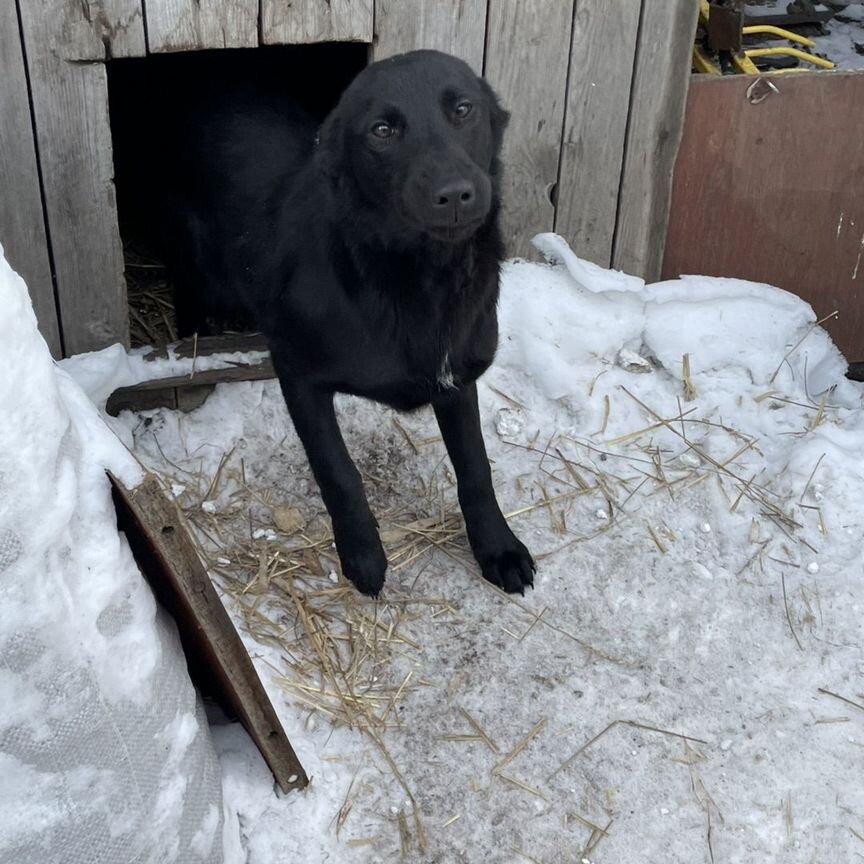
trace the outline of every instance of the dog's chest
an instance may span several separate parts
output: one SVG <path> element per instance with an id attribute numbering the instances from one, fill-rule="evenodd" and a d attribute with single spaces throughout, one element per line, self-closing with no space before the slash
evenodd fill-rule
<path id="1" fill-rule="evenodd" d="M 425 404 L 440 394 L 474 380 L 488 365 L 494 353 L 494 336 L 489 339 L 489 324 L 477 311 L 455 304 L 449 309 L 397 308 L 369 323 L 367 346 L 374 356 L 374 363 L 368 365 L 364 371 L 371 373 L 364 382 L 357 381 L 357 392 L 401 408 L 410 408 Z"/>
<path id="2" fill-rule="evenodd" d="M 356 328 L 364 334 L 352 353 L 357 361 L 342 385 L 351 392 L 373 398 L 399 408 L 412 408 L 429 402 L 438 395 L 471 382 L 487 368 L 493 357 L 497 341 L 495 302 L 497 295 L 497 260 L 486 267 L 477 267 L 477 256 L 469 252 L 446 262 L 437 262 L 427 256 L 421 263 L 381 257 L 368 262 L 344 281 L 363 286 L 353 294 L 349 307 L 354 310 Z"/>

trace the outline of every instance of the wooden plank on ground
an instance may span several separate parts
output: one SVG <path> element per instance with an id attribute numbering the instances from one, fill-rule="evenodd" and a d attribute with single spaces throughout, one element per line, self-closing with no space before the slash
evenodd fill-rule
<path id="1" fill-rule="evenodd" d="M 613 266 L 652 281 L 660 277 L 671 193 L 673 169 L 682 131 L 684 109 L 690 76 L 692 49 L 699 4 L 696 0 L 643 0 L 643 4 L 633 81 L 613 256 Z"/>
<path id="2" fill-rule="evenodd" d="M 565 126 L 558 185 L 555 230 L 566 239 L 576 254 L 604 267 L 609 267 L 611 262 L 633 69 L 641 4 L 635 0 L 580 0 L 576 5 L 571 48 Z"/>
<path id="3" fill-rule="evenodd" d="M 300 44 L 331 41 L 355 41 L 371 43 L 373 39 L 374 0 L 261 0 L 261 40 L 263 44 Z"/>
<path id="4" fill-rule="evenodd" d="M 508 255 L 527 255 L 531 249 L 530 240 L 536 233 L 553 230 L 555 209 L 551 200 L 557 180 L 566 94 L 567 68 L 574 0 L 521 0 L 517 2 L 496 2 L 490 4 L 488 13 L 485 68 L 486 76 L 512 114 L 505 138 L 502 222 Z"/>
<path id="5" fill-rule="evenodd" d="M 802 296 L 820 317 L 839 309 L 840 318 L 823 324 L 850 362 L 864 360 L 864 133 L 864 72 L 805 72 L 770 78 L 779 93 L 763 89 L 764 101 L 751 105 L 746 92 L 756 79 L 749 76 L 694 76 L 690 89 L 682 141 L 677 160 L 663 274 L 665 279 L 688 273 L 738 277 L 771 284 Z"/>
<path id="6" fill-rule="evenodd" d="M 305 787 L 308 779 L 282 727 L 251 660 L 200 559 L 182 513 L 174 502 L 167 497 L 155 475 L 146 474 L 143 482 L 134 489 L 128 489 L 111 475 L 119 528 L 124 532 L 137 562 L 159 601 L 175 619 L 192 678 L 202 691 L 216 698 L 228 715 L 240 718 L 283 791 Z"/>
<path id="7" fill-rule="evenodd" d="M 65 29 L 71 14 L 62 14 L 75 0 L 64 0 L 60 12 L 54 0 L 27 0 L 20 5 L 44 191 L 44 200 L 55 270 L 57 294 L 65 349 L 67 355 L 97 349 L 118 341 L 128 345 L 128 314 L 113 176 L 111 136 L 109 124 L 106 70 L 103 63 L 70 62 L 63 58 L 85 56 L 91 45 L 89 37 L 71 41 L 83 29 Z"/>
<path id="8" fill-rule="evenodd" d="M 155 347 L 142 357 L 148 361 L 167 358 L 171 355 L 181 358 L 191 358 L 222 354 L 261 352 L 269 351 L 265 337 L 259 333 L 251 332 L 249 333 L 231 333 L 209 336 L 197 336 L 188 337 L 171 344 Z"/>
<path id="9" fill-rule="evenodd" d="M 230 367 L 198 371 L 193 374 L 168 377 L 150 380 L 139 384 L 116 389 L 107 400 L 106 412 L 115 417 L 123 410 L 148 410 L 160 407 L 179 408 L 186 411 L 199 406 L 216 384 L 244 381 L 264 380 L 276 377 L 271 360 L 269 356 L 256 363 L 238 363 Z"/>
<path id="10" fill-rule="evenodd" d="M 379 60 L 392 55 L 418 49 L 434 49 L 455 55 L 468 62 L 478 74 L 482 74 L 483 64 L 487 0 L 375 0 L 375 35 L 373 59 Z"/>
<path id="11" fill-rule="evenodd" d="M 61 346 L 45 228 L 24 61 L 20 39 L 16 7 L 14 3 L 4 2 L 0 5 L 0 129 L 0 224 L 0 242 L 11 265 L 24 279 L 27 284 L 41 333 L 55 358 L 62 357 Z"/>
<path id="12" fill-rule="evenodd" d="M 144 0 L 147 22 L 147 39 L 149 52 L 156 53 L 222 48 L 256 47 L 258 43 L 258 0 Z"/>

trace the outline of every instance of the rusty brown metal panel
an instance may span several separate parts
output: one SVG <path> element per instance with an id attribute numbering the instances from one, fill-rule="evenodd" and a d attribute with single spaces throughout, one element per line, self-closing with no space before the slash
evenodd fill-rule
<path id="1" fill-rule="evenodd" d="M 767 97 L 753 105 L 746 94 L 755 79 L 749 76 L 694 77 L 689 92 L 683 138 L 676 163 L 671 213 L 663 271 L 665 279 L 685 273 L 738 277 L 771 284 L 795 293 L 811 304 L 819 317 L 838 309 L 840 316 L 824 325 L 850 361 L 864 360 L 864 119 L 864 72 L 824 72 L 774 76 L 771 80 L 778 92 L 767 91 Z"/>

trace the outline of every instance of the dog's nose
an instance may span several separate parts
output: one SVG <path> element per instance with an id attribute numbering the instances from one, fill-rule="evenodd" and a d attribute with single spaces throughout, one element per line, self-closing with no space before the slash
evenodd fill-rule
<path id="1" fill-rule="evenodd" d="M 450 221 L 457 224 L 471 218 L 476 208 L 477 197 L 475 185 L 469 180 L 456 180 L 443 185 L 434 193 L 432 201 L 434 210 L 442 216 L 446 213 Z"/>

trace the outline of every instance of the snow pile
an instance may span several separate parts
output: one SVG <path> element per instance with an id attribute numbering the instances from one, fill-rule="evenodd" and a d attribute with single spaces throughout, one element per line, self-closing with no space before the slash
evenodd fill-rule
<path id="1" fill-rule="evenodd" d="M 78 384 L 55 367 L 39 334 L 24 283 L 10 268 L 0 250 L 0 615 L 0 859 L 7 864 L 48 864 L 221 862 L 223 817 L 219 772 L 204 716 L 188 677 L 175 626 L 157 607 L 116 527 L 106 468 L 132 486 L 141 478 L 139 467 L 108 429 Z"/>
<path id="2" fill-rule="evenodd" d="M 684 354 L 691 355 L 691 374 L 736 379 L 745 374 L 756 385 L 801 389 L 814 398 L 838 386 L 848 395 L 853 388 L 844 379 L 847 364 L 824 330 L 814 327 L 816 317 L 811 307 L 797 296 L 771 286 L 736 279 L 690 276 L 646 286 L 642 280 L 597 267 L 576 257 L 559 235 L 541 234 L 533 242 L 550 262 L 547 266 L 521 261 L 505 264 L 500 315 L 502 340 L 498 364 L 523 373 L 553 399 L 574 391 L 574 373 L 593 359 L 613 363 L 621 351 L 656 360 L 658 365 L 682 381 Z M 800 343 L 801 347 L 784 360 L 785 353 Z"/>

